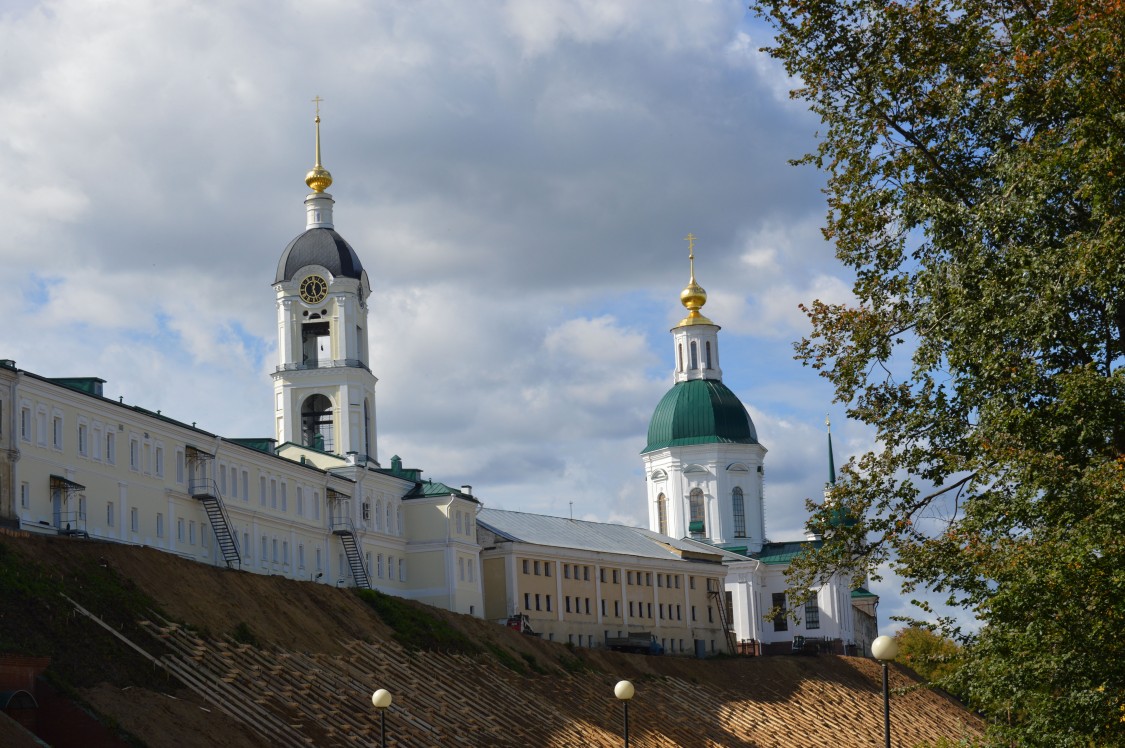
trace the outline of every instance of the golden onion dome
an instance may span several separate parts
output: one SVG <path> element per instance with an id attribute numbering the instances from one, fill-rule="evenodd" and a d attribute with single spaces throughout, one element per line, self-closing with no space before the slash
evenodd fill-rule
<path id="1" fill-rule="evenodd" d="M 696 281 L 694 275 L 694 246 L 695 236 L 689 233 L 685 238 L 689 243 L 690 279 L 688 284 L 680 294 L 680 301 L 689 313 L 677 326 L 683 326 L 699 324 L 713 325 L 713 322 L 701 314 L 699 310 L 704 306 L 707 300 L 707 293 Z"/>
<path id="2" fill-rule="evenodd" d="M 318 164 L 306 174 L 305 182 L 310 189 L 317 193 L 323 193 L 332 183 L 332 177 L 328 171 Z"/>

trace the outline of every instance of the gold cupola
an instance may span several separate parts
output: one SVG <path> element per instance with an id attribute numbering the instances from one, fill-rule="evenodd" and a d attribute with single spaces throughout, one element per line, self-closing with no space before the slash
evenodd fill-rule
<path id="1" fill-rule="evenodd" d="M 678 323 L 677 327 L 702 324 L 713 325 L 715 324 L 698 311 L 705 305 L 707 298 L 706 292 L 696 281 L 694 274 L 694 242 L 696 238 L 693 234 L 689 233 L 685 239 L 689 244 L 690 279 L 688 284 L 680 294 L 680 300 L 682 304 L 688 311 L 688 315 Z"/>
<path id="2" fill-rule="evenodd" d="M 315 117 L 315 165 L 307 174 L 305 179 L 306 185 L 316 193 L 323 193 L 333 182 L 331 175 L 322 165 L 321 160 L 320 119 L 318 111 Z M 318 96 L 315 100 L 319 109 L 319 100 Z"/>

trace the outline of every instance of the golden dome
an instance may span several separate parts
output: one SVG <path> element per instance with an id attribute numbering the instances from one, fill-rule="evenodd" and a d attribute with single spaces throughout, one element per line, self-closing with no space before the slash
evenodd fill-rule
<path id="1" fill-rule="evenodd" d="M 685 238 L 689 243 L 690 279 L 688 284 L 680 294 L 680 301 L 689 312 L 687 316 L 678 323 L 677 327 L 690 325 L 701 324 L 713 325 L 714 323 L 698 311 L 705 305 L 707 298 L 706 292 L 696 281 L 694 275 L 694 246 L 695 236 L 689 233 Z"/>
<path id="2" fill-rule="evenodd" d="M 311 170 L 307 174 L 305 180 L 308 187 L 317 193 L 322 193 L 331 185 L 333 180 L 329 172 L 318 164 Z"/>

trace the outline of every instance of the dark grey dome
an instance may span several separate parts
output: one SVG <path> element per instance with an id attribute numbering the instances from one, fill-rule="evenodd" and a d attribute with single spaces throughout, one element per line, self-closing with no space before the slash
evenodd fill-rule
<path id="1" fill-rule="evenodd" d="M 349 244 L 332 228 L 312 228 L 299 235 L 288 244 L 281 256 L 278 266 L 275 283 L 292 280 L 302 268 L 312 265 L 318 265 L 327 269 L 333 276 L 360 279 L 364 276 L 364 271 L 358 256 Z"/>

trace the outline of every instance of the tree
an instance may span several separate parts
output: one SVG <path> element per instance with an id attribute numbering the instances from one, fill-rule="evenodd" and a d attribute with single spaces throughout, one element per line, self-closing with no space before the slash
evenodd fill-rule
<path id="1" fill-rule="evenodd" d="M 994 715 L 993 739 L 1033 746 L 1125 745 L 1125 285 L 1125 7 L 1110 0 L 758 0 L 754 9 L 777 29 L 773 54 L 802 85 L 792 93 L 823 119 L 818 149 L 800 160 L 827 172 L 828 217 L 824 233 L 856 278 L 852 304 L 810 303 L 811 334 L 796 345 L 797 356 L 830 380 L 850 416 L 875 427 L 877 448 L 853 460 L 814 522 L 827 536 L 823 547 L 796 563 L 789 583 L 798 594 L 833 570 L 861 576 L 887 562 L 906 580 L 905 590 L 934 589 L 981 620 L 980 631 L 971 635 L 942 619 L 943 632 L 964 643 L 964 665 L 957 677 L 974 704 Z M 840 510 L 857 521 L 838 522 Z"/>
<path id="2" fill-rule="evenodd" d="M 952 640 L 935 633 L 926 626 L 914 625 L 899 630 L 894 637 L 899 646 L 897 661 L 909 667 L 926 681 L 941 686 L 946 686 L 952 682 L 952 677 L 959 669 L 961 662 L 961 648 Z"/>

